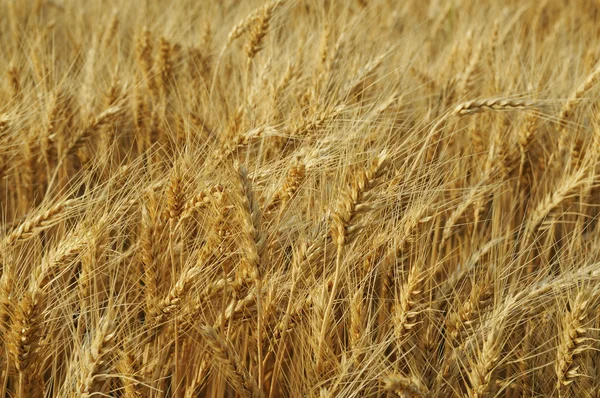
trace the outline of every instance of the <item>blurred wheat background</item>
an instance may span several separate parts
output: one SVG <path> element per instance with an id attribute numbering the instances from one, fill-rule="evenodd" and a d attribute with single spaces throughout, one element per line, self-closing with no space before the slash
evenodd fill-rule
<path id="1" fill-rule="evenodd" d="M 358 0 L 176 0 L 0 0 L 0 397 L 480 397 L 600 397 L 600 225 L 597 221 L 600 202 L 600 3 L 596 1 Z"/>

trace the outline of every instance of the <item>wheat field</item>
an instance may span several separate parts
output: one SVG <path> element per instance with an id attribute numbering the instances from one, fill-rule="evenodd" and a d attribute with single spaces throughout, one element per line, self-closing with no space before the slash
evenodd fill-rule
<path id="1" fill-rule="evenodd" d="M 357 0 L 0 0 L 0 398 L 49 397 L 119 397 L 128 398 L 265 397 L 600 397 L 600 89 L 600 1 Z"/>

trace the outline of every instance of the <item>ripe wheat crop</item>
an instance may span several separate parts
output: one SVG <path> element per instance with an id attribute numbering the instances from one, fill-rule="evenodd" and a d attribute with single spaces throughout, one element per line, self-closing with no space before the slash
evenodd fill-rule
<path id="1" fill-rule="evenodd" d="M 0 398 L 51 397 L 193 398 L 202 397 L 504 397 L 600 397 L 600 34 L 600 5 L 597 1 L 359 0 L 0 0 Z"/>

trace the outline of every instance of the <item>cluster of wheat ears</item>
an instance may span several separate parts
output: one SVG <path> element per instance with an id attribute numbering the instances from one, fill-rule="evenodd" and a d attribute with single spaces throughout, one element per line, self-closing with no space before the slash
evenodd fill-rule
<path id="1" fill-rule="evenodd" d="M 600 397 L 600 107 L 597 99 L 600 76 L 600 3 L 590 0 L 505 1 L 285 0 L 259 1 L 133 0 L 1 0 L 0 17 L 0 398 L 49 397 L 511 397 Z"/>

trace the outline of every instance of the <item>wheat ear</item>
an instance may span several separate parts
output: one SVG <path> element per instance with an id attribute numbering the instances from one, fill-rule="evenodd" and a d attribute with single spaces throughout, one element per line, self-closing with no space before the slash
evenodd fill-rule
<path id="1" fill-rule="evenodd" d="M 536 108 L 540 106 L 539 102 L 524 100 L 512 100 L 497 98 L 490 99 L 473 100 L 462 103 L 456 106 L 451 115 L 462 116 L 488 111 L 496 111 L 519 110 Z"/>
<path id="2" fill-rule="evenodd" d="M 200 331 L 215 358 L 223 367 L 225 374 L 236 391 L 241 395 L 250 398 L 262 398 L 263 394 L 259 389 L 254 379 L 243 365 L 241 360 L 230 343 L 226 340 L 211 326 L 203 326 Z"/>
<path id="3" fill-rule="evenodd" d="M 358 175 L 358 176 L 353 182 L 350 188 L 343 193 L 332 215 L 332 228 L 331 233 L 332 239 L 337 248 L 336 260 L 332 286 L 329 298 L 324 310 L 319 342 L 319 347 L 317 355 L 317 367 L 319 367 L 321 356 L 321 352 L 326 339 L 325 337 L 330 325 L 330 318 L 333 305 L 341 277 L 341 268 L 343 248 L 351 239 L 355 237 L 360 230 L 360 226 L 355 225 L 356 218 L 360 213 L 370 210 L 369 206 L 365 202 L 369 199 L 368 194 L 377 184 L 384 173 L 389 162 L 387 153 L 384 151 L 374 158 L 369 168 Z"/>
<path id="4" fill-rule="evenodd" d="M 85 398 L 91 397 L 99 393 L 98 388 L 101 382 L 106 379 L 106 374 L 111 368 L 110 361 L 111 353 L 113 349 L 116 336 L 115 322 L 113 313 L 111 312 L 102 318 L 99 326 L 96 331 L 90 346 L 83 356 L 77 385 L 77 391 L 80 397 Z"/>

